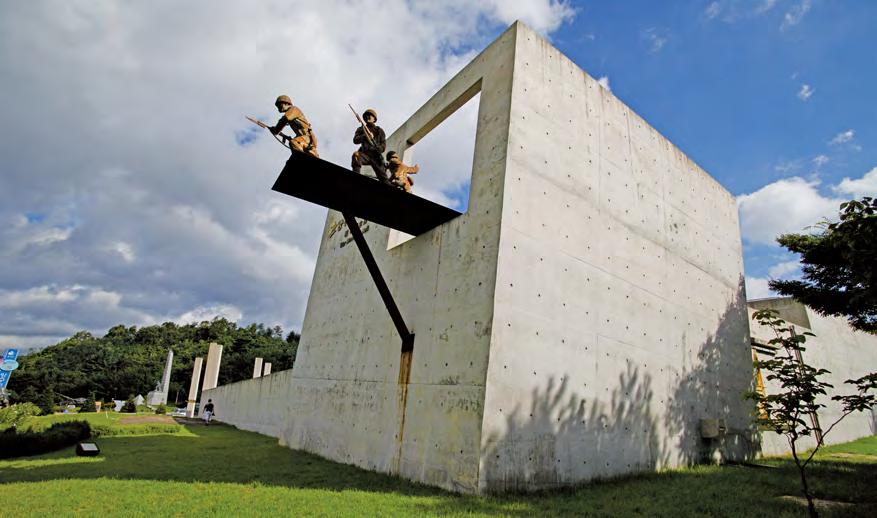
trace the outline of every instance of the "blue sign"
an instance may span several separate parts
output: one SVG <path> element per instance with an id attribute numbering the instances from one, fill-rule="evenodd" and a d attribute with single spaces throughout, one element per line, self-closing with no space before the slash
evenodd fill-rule
<path id="1" fill-rule="evenodd" d="M 0 365 L 0 370 L 7 371 L 13 371 L 19 367 L 19 363 L 14 360 L 4 360 Z"/>
<path id="2" fill-rule="evenodd" d="M 11 371 L 18 367 L 18 363 L 16 361 L 18 354 L 18 349 L 7 349 L 3 355 L 2 364 L 6 367 L 10 367 L 9 371 L 5 369 L 0 370 L 0 389 L 5 389 L 7 386 L 11 375 Z"/>

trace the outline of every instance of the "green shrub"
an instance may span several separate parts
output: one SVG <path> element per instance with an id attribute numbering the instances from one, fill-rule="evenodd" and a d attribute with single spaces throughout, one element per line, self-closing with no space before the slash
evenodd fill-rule
<path id="1" fill-rule="evenodd" d="M 123 405 L 120 412 L 127 413 L 134 413 L 137 411 L 137 407 L 134 401 L 134 397 L 129 397 Z"/>
<path id="2" fill-rule="evenodd" d="M 168 408 L 167 405 L 163 404 L 158 404 L 155 409 L 155 413 L 159 415 L 164 415 L 168 412 Z"/>
<path id="3" fill-rule="evenodd" d="M 29 402 L 25 402 L 12 405 L 6 408 L 0 409 L 0 425 L 6 425 L 16 427 L 29 417 L 40 415 L 42 410 L 36 405 Z"/>
<path id="4" fill-rule="evenodd" d="M 61 449 L 75 444 L 80 441 L 87 439 L 91 436 L 91 430 L 89 424 L 84 421 L 64 421 L 53 425 L 45 430 L 39 432 L 27 431 L 20 433 L 16 430 L 11 428 L 0 434 L 0 458 L 6 458 L 36 455 Z"/>

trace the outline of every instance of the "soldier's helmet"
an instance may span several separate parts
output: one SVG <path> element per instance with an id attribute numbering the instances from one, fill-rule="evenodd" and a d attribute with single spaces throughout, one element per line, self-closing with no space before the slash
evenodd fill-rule
<path id="1" fill-rule="evenodd" d="M 363 119 L 365 119 L 367 115 L 371 115 L 374 119 L 376 123 L 378 118 L 377 116 L 377 112 L 373 109 L 372 110 L 371 108 L 366 110 L 363 114 Z"/>
<path id="2" fill-rule="evenodd" d="M 278 96 L 275 102 L 275 106 L 279 107 L 282 103 L 290 104 L 291 106 L 292 102 L 289 96 L 285 95 L 281 95 L 279 96 Z"/>

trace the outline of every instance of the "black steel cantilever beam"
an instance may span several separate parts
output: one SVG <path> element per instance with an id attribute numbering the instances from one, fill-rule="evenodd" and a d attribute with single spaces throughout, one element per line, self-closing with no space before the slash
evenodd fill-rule
<path id="1" fill-rule="evenodd" d="M 421 234 L 460 215 L 459 212 L 356 173 L 332 163 L 304 153 L 293 152 L 272 188 L 273 190 L 341 212 L 352 236 L 396 328 L 402 340 L 402 352 L 412 352 L 414 335 L 409 330 L 356 220 L 357 217 L 413 235 Z"/>

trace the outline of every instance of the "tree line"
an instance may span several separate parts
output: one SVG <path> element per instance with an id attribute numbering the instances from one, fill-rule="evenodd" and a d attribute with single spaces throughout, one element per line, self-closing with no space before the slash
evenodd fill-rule
<path id="1" fill-rule="evenodd" d="M 57 400 L 61 395 L 73 398 L 92 397 L 98 400 L 125 399 L 132 395 L 141 394 L 145 397 L 161 379 L 168 349 L 174 352 L 168 396 L 169 404 L 186 402 L 195 357 L 206 357 L 210 342 L 220 343 L 223 347 L 219 378 L 219 385 L 251 378 L 255 358 L 260 357 L 271 363 L 273 372 L 293 368 L 300 335 L 292 331 L 284 337 L 282 328 L 257 324 L 241 327 L 223 318 L 217 318 L 211 321 L 181 325 L 170 322 L 142 327 L 118 325 L 110 328 L 104 336 L 97 337 L 86 331 L 81 331 L 45 349 L 19 357 L 20 366 L 10 379 L 8 390 L 11 402 L 33 402 L 44 406 L 47 399 Z"/>

